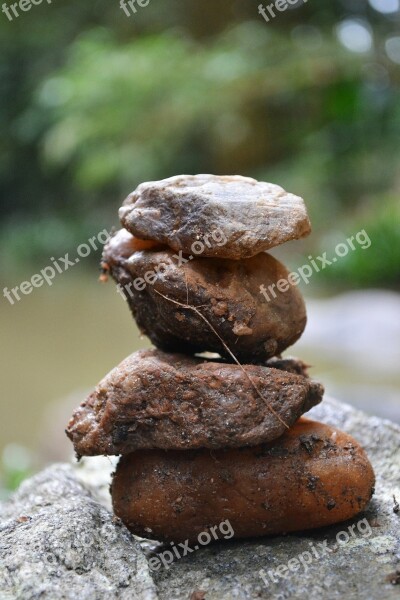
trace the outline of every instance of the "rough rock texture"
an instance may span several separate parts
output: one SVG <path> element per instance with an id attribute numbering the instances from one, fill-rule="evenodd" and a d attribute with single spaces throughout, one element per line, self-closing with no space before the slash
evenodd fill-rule
<path id="1" fill-rule="evenodd" d="M 283 370 L 291 373 L 308 377 L 308 369 L 311 367 L 301 360 L 297 358 L 292 357 L 288 357 L 282 358 L 274 357 L 266 361 L 266 366 L 277 369 Z"/>
<path id="2" fill-rule="evenodd" d="M 241 368 L 237 365 L 211 361 L 179 354 L 168 354 L 158 350 L 142 350 L 132 354 L 110 372 L 75 412 L 66 430 L 78 455 L 126 454 L 140 448 L 182 449 L 237 447 L 261 443 L 276 439 L 285 432 L 285 425 L 290 426 L 305 412 L 322 400 L 323 386 L 301 375 L 290 373 L 280 369 L 251 365 Z M 293 362 L 286 362 L 293 369 Z M 286 363 L 280 360 L 280 366 Z"/>
<path id="3" fill-rule="evenodd" d="M 191 255 L 196 249 L 196 243 L 201 242 L 203 247 L 202 255 L 238 259 L 250 257 L 289 240 L 301 238 L 309 234 L 311 229 L 304 202 L 301 198 L 287 192 L 277 185 L 239 176 L 219 176 L 202 174 L 193 176 L 181 175 L 159 181 L 142 183 L 128 196 L 120 210 L 120 218 L 124 227 L 139 238 L 162 242 L 175 249 Z M 216 242 L 211 235 L 218 229 L 223 232 L 225 243 Z"/>
<path id="4" fill-rule="evenodd" d="M 400 427 L 390 422 L 366 415 L 341 402 L 327 399 L 309 413 L 313 417 L 348 432 L 361 442 L 373 466 L 377 478 L 375 495 L 367 511 L 349 522 L 307 533 L 243 541 L 224 541 L 195 552 L 173 564 L 168 571 L 163 568 L 155 574 L 160 600 L 186 600 L 194 590 L 206 591 L 205 600 L 247 600 L 251 599 L 338 600 L 345 598 L 349 600 L 398 600 L 400 587 L 389 582 L 396 580 L 395 573 L 400 567 L 400 512 L 394 513 L 393 494 L 400 499 Z M 311 549 L 311 543 L 321 555 L 304 568 L 299 568 L 297 572 L 290 571 L 286 578 L 277 576 L 275 583 L 268 577 L 268 571 L 277 569 L 281 565 L 287 566 L 288 561 Z M 343 546 L 337 544 L 336 535 L 354 523 L 358 523 L 365 516 L 371 526 L 371 536 L 363 535 L 356 529 L 356 536 Z M 318 545 L 324 541 L 331 552 L 323 552 Z M 269 584 L 265 584 L 260 574 L 260 569 L 266 573 Z"/>
<path id="5" fill-rule="evenodd" d="M 110 513 L 92 498 L 90 493 L 77 479 L 71 466 L 65 465 L 54 465 L 28 481 L 24 482 L 10 503 L 0 506 L 0 600 L 33 600 L 45 598 L 51 600 L 105 600 L 120 599 L 155 600 L 157 596 L 143 551 L 124 526 L 116 526 Z"/>
<path id="6" fill-rule="evenodd" d="M 373 465 L 377 479 L 375 495 L 367 512 L 350 522 L 312 532 L 248 540 L 227 540 L 202 548 L 175 562 L 168 570 L 163 568 L 153 574 L 157 589 L 156 597 L 143 569 L 149 597 L 161 600 L 188 600 L 195 591 L 205 591 L 204 600 L 251 600 L 255 599 L 336 600 L 398 600 L 400 587 L 389 582 L 396 581 L 395 571 L 400 568 L 400 512 L 394 512 L 393 494 L 400 499 L 400 426 L 366 415 L 340 402 L 327 399 L 310 413 L 313 417 L 348 432 L 362 443 Z M 36 563 L 32 548 L 38 539 L 39 549 L 44 543 L 44 536 L 34 528 L 34 523 L 17 523 L 19 517 L 39 513 L 37 495 L 45 505 L 49 487 L 53 486 L 52 505 L 41 507 L 39 512 L 44 526 L 47 521 L 56 523 L 46 547 L 59 548 L 65 556 L 64 537 L 70 535 L 74 540 L 78 529 L 90 535 L 98 531 L 96 518 L 86 520 L 85 513 L 102 514 L 109 524 L 112 516 L 92 500 L 82 485 L 77 484 L 70 468 L 55 468 L 23 485 L 32 491 L 27 495 L 21 489 L 16 499 L 6 506 L 0 506 L 0 600 L 24 600 L 39 597 L 46 600 L 71 599 L 135 598 L 134 588 L 140 594 L 140 587 L 132 583 L 130 588 L 120 587 L 121 568 L 132 554 L 136 556 L 137 546 L 122 528 L 115 527 L 117 539 L 103 551 L 92 552 L 93 568 L 79 577 L 76 572 L 65 568 L 59 559 L 59 578 L 50 570 L 41 570 Z M 269 582 L 268 572 L 312 549 L 311 543 L 322 556 L 284 578 L 278 576 L 266 586 L 259 572 L 263 568 Z M 13 563 L 19 573 L 23 567 L 28 576 L 23 580 L 38 592 L 25 594 L 5 581 L 5 564 Z M 346 545 L 336 547 L 336 535 L 365 516 L 371 526 L 371 535 L 362 535 L 355 527 L 355 534 Z M 110 475 L 112 467 L 108 458 L 82 459 L 88 463 L 104 463 L 100 472 L 101 490 L 103 494 L 104 470 Z M 97 491 L 94 469 L 86 479 L 84 465 L 79 471 L 87 486 Z M 64 527 L 58 526 L 65 522 L 64 513 L 58 509 L 61 505 L 76 507 L 73 519 L 68 518 Z M 335 551 L 322 552 L 318 544 L 326 542 L 327 549 Z M 116 591 L 97 591 L 108 585 Z M 22 506 L 18 498 L 22 493 L 25 498 Z M 5 539 L 9 553 L 5 561 Z M 48 482 L 45 487 L 39 482 L 43 479 Z M 105 558 L 111 559 L 107 567 Z M 139 554 L 138 564 L 143 565 Z M 64 595 L 57 593 L 62 588 Z"/>
<path id="7" fill-rule="evenodd" d="M 188 540 L 194 545 L 202 532 L 208 533 L 228 518 L 234 538 L 254 537 L 311 529 L 344 521 L 353 517 L 365 508 L 372 497 L 375 480 L 372 468 L 363 450 L 354 438 L 336 428 L 302 418 L 280 437 L 269 443 L 245 448 L 187 451 L 168 451 L 154 450 L 134 452 L 120 458 L 112 484 L 112 495 L 114 512 L 134 534 L 144 536 L 150 534 L 157 539 L 176 543 Z"/>
<path id="8" fill-rule="evenodd" d="M 214 328 L 242 362 L 259 362 L 279 354 L 297 340 L 305 329 L 306 313 L 304 302 L 298 288 L 287 283 L 286 291 L 280 291 L 275 287 L 278 281 L 288 279 L 289 272 L 280 262 L 266 253 L 241 261 L 214 258 L 210 259 L 181 257 L 170 250 L 136 250 L 138 241 L 122 229 L 106 245 L 103 255 L 103 264 L 122 288 L 139 327 L 152 341 L 156 346 L 166 351 L 192 353 L 207 351 L 217 352 L 232 360 L 221 341 L 210 326 Z M 260 285 L 266 288 L 275 286 L 268 300 L 260 293 Z M 176 305 L 173 301 L 194 307 L 210 322 L 209 326 L 195 310 Z"/>

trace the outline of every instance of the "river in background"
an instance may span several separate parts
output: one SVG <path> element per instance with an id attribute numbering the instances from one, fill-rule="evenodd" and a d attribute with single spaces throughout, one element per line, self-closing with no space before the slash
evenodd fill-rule
<path id="1" fill-rule="evenodd" d="M 0 303 L 0 322 L 2 345 L 2 392 L 0 402 L 0 453 L 11 444 L 21 445 L 31 451 L 39 463 L 66 459 L 71 453 L 71 446 L 63 431 L 72 410 L 109 370 L 130 353 L 149 344 L 145 338 L 141 338 L 124 301 L 116 292 L 113 283 L 99 284 L 96 276 L 81 275 L 71 272 L 54 281 L 53 287 L 40 288 L 11 306 L 3 297 Z M 336 299 L 308 300 L 309 324 L 301 341 L 290 350 L 290 354 L 297 355 L 314 366 L 310 375 L 326 384 L 327 392 L 368 411 L 400 422 L 400 372 L 399 295 L 386 292 L 349 293 Z"/>
<path id="2" fill-rule="evenodd" d="M 54 281 L 53 286 L 35 289 L 31 295 L 22 297 L 21 301 L 12 306 L 3 299 L 0 303 L 0 323 L 2 342 L 2 393 L 0 401 L 1 418 L 0 429 L 0 452 L 8 443 L 15 442 L 35 451 L 43 458 L 51 460 L 64 457 L 70 445 L 63 431 L 73 406 L 78 404 L 89 390 L 112 368 L 130 353 L 149 344 L 146 339 L 141 339 L 123 299 L 116 292 L 116 288 L 112 283 L 100 284 L 95 271 L 93 276 L 77 276 L 71 272 Z"/>

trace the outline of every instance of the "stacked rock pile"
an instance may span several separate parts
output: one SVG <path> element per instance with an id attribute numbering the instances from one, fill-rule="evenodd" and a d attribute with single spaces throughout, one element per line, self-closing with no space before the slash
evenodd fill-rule
<path id="1" fill-rule="evenodd" d="M 306 365 L 298 360 L 281 358 L 280 354 L 300 337 L 307 322 L 304 301 L 296 286 L 276 286 L 290 275 L 285 267 L 265 251 L 289 240 L 301 238 L 311 231 L 303 200 L 277 186 L 238 176 L 179 176 L 157 182 L 143 183 L 128 197 L 119 213 L 123 228 L 105 246 L 102 265 L 105 273 L 110 272 L 130 307 L 140 329 L 158 349 L 137 351 L 112 370 L 75 412 L 66 430 L 78 455 L 122 455 L 112 482 L 113 510 L 135 534 L 160 540 L 190 540 L 228 518 L 237 538 L 313 528 L 345 520 L 363 510 L 373 493 L 374 473 L 360 444 L 346 434 L 300 416 L 322 400 L 323 387 L 309 378 Z M 259 292 L 262 285 L 274 291 L 269 301 Z"/>

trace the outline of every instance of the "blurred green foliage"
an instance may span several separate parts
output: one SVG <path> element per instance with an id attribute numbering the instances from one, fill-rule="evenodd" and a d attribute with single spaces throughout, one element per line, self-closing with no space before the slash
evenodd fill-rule
<path id="1" fill-rule="evenodd" d="M 10 493 L 17 489 L 20 485 L 22 481 L 32 475 L 34 469 L 33 466 L 34 461 L 32 453 L 26 448 L 17 444 L 10 444 L 4 448 L 0 460 L 0 501 L 6 500 Z"/>
<path id="2" fill-rule="evenodd" d="M 309 89 L 317 84 L 322 103 L 327 89 L 332 88 L 334 94 L 338 79 L 352 77 L 358 68 L 344 52 L 336 52 L 329 42 L 316 56 L 312 48 L 294 45 L 257 23 L 245 23 L 221 35 L 206 46 L 174 34 L 151 35 L 122 46 L 105 30 L 90 32 L 75 45 L 66 69 L 57 71 L 57 79 L 47 80 L 39 92 L 36 119 L 41 120 L 41 112 L 53 111 L 54 124 L 43 138 L 44 161 L 49 165 L 66 167 L 73 164 L 74 180 L 81 189 L 103 191 L 117 180 L 125 190 L 143 180 L 175 173 L 177 166 L 184 172 L 213 169 L 218 171 L 253 170 L 297 153 L 311 124 L 316 99 L 309 96 Z M 289 131 L 284 119 L 292 119 L 299 109 L 302 104 L 303 116 L 296 130 Z"/>
<path id="3" fill-rule="evenodd" d="M 116 210 L 121 200 L 140 182 L 184 172 L 242 173 L 275 182 L 305 198 L 313 220 L 314 234 L 307 242 L 309 251 L 323 250 L 328 231 L 351 233 L 365 227 L 376 251 L 349 254 L 335 269 L 326 270 L 327 279 L 347 285 L 399 285 L 398 143 L 400 132 L 399 67 L 385 54 L 385 41 L 396 32 L 396 16 L 377 13 L 365 1 L 300 3 L 297 9 L 280 14 L 268 24 L 257 14 L 257 4 L 224 0 L 219 3 L 186 1 L 184 10 L 178 0 L 165 0 L 161 6 L 153 3 L 132 18 L 127 18 L 116 2 L 97 1 L 86 7 L 76 0 L 60 1 L 51 6 L 41 6 L 11 23 L 0 21 L 2 64 L 0 118 L 3 134 L 0 144 L 0 176 L 3 192 L 0 256 L 10 266 L 30 260 L 46 260 L 57 252 L 64 253 L 110 224 L 117 225 Z M 362 23 L 366 32 L 372 31 L 372 47 L 364 52 L 349 51 L 338 39 L 337 28 L 347 20 Z"/>
<path id="4" fill-rule="evenodd" d="M 379 207 L 367 208 L 363 210 L 361 214 L 354 217 L 347 224 L 344 238 L 355 234 L 365 229 L 371 242 L 371 251 L 363 251 L 359 249 L 349 253 L 338 261 L 333 267 L 321 272 L 322 277 L 335 284 L 335 287 L 345 287 L 368 286 L 371 282 L 383 287 L 391 282 L 395 285 L 400 281 L 400 204 L 397 197 L 388 196 L 380 198 L 382 202 Z"/>

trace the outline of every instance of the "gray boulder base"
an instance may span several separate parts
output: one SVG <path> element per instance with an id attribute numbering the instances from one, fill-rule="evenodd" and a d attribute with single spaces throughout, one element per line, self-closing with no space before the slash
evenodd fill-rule
<path id="1" fill-rule="evenodd" d="M 157 600 L 156 588 L 150 576 L 146 559 L 140 546 L 124 527 L 114 524 L 112 514 L 101 505 L 76 477 L 74 467 L 57 463 L 29 480 L 25 481 L 9 503 L 0 507 L 0 600 L 62 599 L 75 600 L 108 600 L 117 599 Z"/>
<path id="2" fill-rule="evenodd" d="M 369 416 L 335 400 L 327 399 L 309 413 L 311 417 L 348 432 L 360 441 L 366 450 L 376 473 L 376 492 L 368 510 L 351 521 L 315 531 L 274 537 L 243 540 L 225 540 L 199 549 L 176 561 L 168 568 L 151 571 L 148 566 L 151 550 L 159 552 L 165 550 L 132 537 L 123 526 L 113 522 L 105 486 L 112 467 L 107 459 L 86 459 L 84 466 L 54 465 L 24 483 L 8 504 L 0 506 L 0 599 L 48 599 L 111 600 L 115 598 L 174 600 L 223 600 L 273 599 L 328 600 L 341 599 L 390 600 L 400 597 L 400 511 L 396 511 L 395 497 L 400 503 L 400 427 L 390 422 Z"/>

